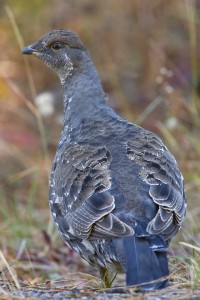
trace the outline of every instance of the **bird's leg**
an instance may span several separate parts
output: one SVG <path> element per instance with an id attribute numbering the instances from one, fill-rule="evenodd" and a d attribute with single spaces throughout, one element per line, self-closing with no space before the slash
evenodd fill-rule
<path id="1" fill-rule="evenodd" d="M 106 288 L 110 288 L 112 285 L 116 277 L 117 273 L 117 271 L 114 275 L 113 277 L 113 274 L 109 269 L 101 267 L 99 267 L 99 271 L 101 279 L 104 283 Z"/>

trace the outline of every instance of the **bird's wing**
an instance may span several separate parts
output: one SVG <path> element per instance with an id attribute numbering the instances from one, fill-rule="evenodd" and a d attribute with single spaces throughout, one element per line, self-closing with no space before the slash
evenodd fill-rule
<path id="1" fill-rule="evenodd" d="M 111 155 L 106 147 L 92 146 L 85 144 L 79 144 L 75 143 L 69 145 L 64 150 L 60 151 L 60 155 L 58 155 L 52 170 L 52 178 L 50 184 L 52 191 L 50 189 L 50 200 L 53 214 L 57 214 L 57 221 L 61 231 L 65 232 L 68 230 L 74 236 L 84 239 L 104 239 L 108 238 L 133 235 L 134 233 L 133 229 L 111 213 L 115 207 L 115 199 L 110 193 L 111 182 L 109 166 L 112 159 Z"/>
<path id="2" fill-rule="evenodd" d="M 155 135 L 147 131 L 141 131 L 135 139 L 129 140 L 125 143 L 127 154 L 130 160 L 132 160 L 141 165 L 140 174 L 141 179 L 149 185 L 149 194 L 153 201 L 158 205 L 158 209 L 157 213 L 147 226 L 147 231 L 152 234 L 163 234 L 168 239 L 172 238 L 176 233 L 180 227 L 184 218 L 186 210 L 186 201 L 184 193 L 183 178 L 179 170 L 176 162 L 174 158 L 163 144 L 161 140 Z"/>

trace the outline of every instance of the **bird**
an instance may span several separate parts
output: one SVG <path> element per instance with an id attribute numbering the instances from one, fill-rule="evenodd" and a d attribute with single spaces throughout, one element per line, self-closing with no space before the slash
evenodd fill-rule
<path id="1" fill-rule="evenodd" d="M 170 241 L 177 233 L 181 227 L 185 216 L 187 203 L 184 188 L 184 180 L 174 157 L 157 135 L 119 116 L 107 103 L 107 96 L 103 89 L 101 80 L 89 53 L 77 34 L 69 29 L 57 29 L 43 35 L 37 42 L 22 49 L 22 54 L 33 54 L 57 74 L 60 79 L 63 92 L 64 114 L 63 127 L 51 171 L 49 183 L 49 202 L 52 215 L 57 228 L 64 242 L 90 264 L 98 269 L 101 277 L 106 287 L 111 287 L 117 273 L 125 273 L 127 287 L 135 286 L 142 291 L 149 291 L 163 288 L 169 285 L 169 272 L 167 251 Z"/>

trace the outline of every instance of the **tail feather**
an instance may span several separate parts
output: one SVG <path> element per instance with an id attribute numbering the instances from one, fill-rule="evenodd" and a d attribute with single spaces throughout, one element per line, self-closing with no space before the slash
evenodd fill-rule
<path id="1" fill-rule="evenodd" d="M 126 258 L 120 261 L 122 267 L 126 272 L 126 282 L 127 286 L 134 285 L 140 286 L 141 290 L 153 290 L 163 288 L 168 285 L 168 280 L 162 277 L 169 275 L 168 262 L 166 253 L 165 248 L 161 249 L 160 244 L 157 250 L 154 244 L 153 250 L 151 246 L 152 244 L 152 236 L 148 238 L 148 237 L 141 238 L 134 236 L 130 237 L 126 237 L 119 239 L 115 245 L 116 253 L 120 253 L 120 257 L 124 257 Z"/>

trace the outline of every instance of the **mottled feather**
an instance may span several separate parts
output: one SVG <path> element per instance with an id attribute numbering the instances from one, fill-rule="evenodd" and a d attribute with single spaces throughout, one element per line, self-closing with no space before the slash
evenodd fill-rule
<path id="1" fill-rule="evenodd" d="M 69 226 L 73 230 L 74 235 L 82 239 L 99 239 L 124 236 L 133 235 L 134 231 L 131 227 L 121 221 L 115 216 L 112 213 L 115 207 L 115 199 L 109 192 L 111 185 L 111 180 L 109 168 L 111 160 L 111 155 L 105 147 L 96 147 L 85 144 L 80 144 L 74 143 L 67 146 L 64 151 L 60 149 L 53 168 L 53 178 L 50 184 L 54 192 L 50 195 L 53 208 L 56 209 L 57 201 L 59 197 L 62 199 L 62 213 L 67 220 Z"/>
<path id="2" fill-rule="evenodd" d="M 179 229 L 185 216 L 186 204 L 184 192 L 183 187 L 183 178 L 178 168 L 176 161 L 158 137 L 151 133 L 143 131 L 136 139 L 128 141 L 126 144 L 127 154 L 130 159 L 133 160 L 142 166 L 139 175 L 149 186 L 149 194 L 152 199 L 159 207 L 156 215 L 149 223 L 147 227 L 147 231 L 153 234 L 158 234 L 162 233 L 164 235 L 166 240 L 171 239 Z"/>

